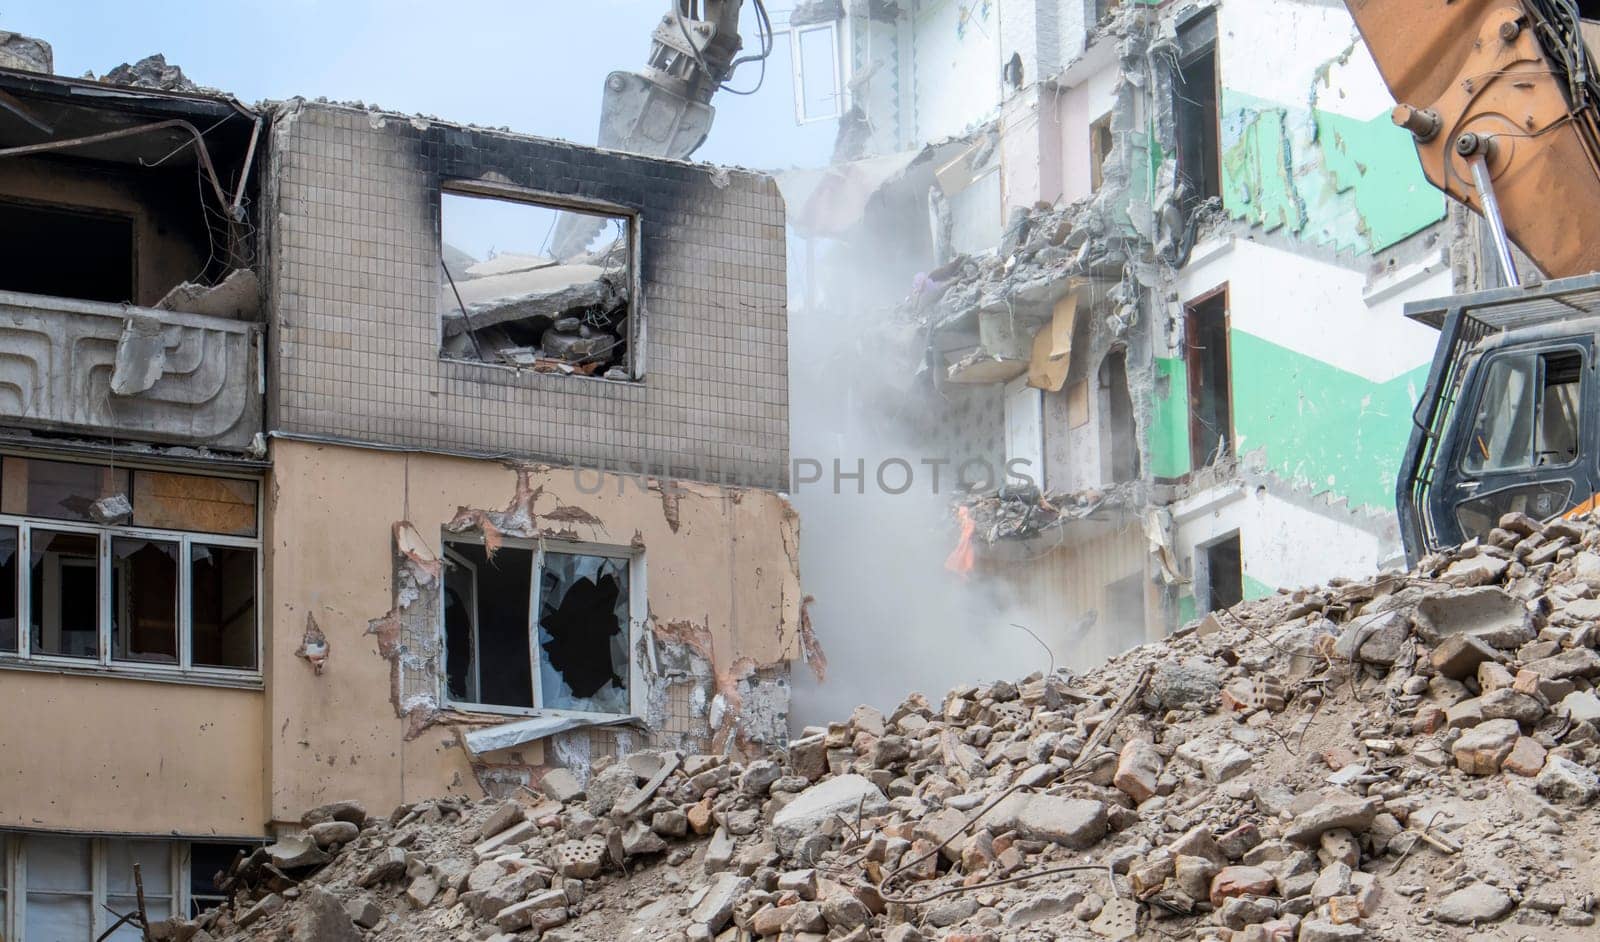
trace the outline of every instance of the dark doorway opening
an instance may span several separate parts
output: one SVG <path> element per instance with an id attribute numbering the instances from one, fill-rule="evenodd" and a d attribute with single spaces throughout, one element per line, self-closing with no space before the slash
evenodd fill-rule
<path id="1" fill-rule="evenodd" d="M 1187 305 L 1185 322 L 1185 352 L 1189 402 L 1189 440 L 1192 470 L 1204 467 L 1232 454 L 1231 372 L 1228 331 L 1227 296 L 1225 288 Z"/>
<path id="2" fill-rule="evenodd" d="M 0 201 L 0 289 L 92 301 L 131 302 L 135 299 L 134 229 L 132 217 L 39 205 Z"/>
<path id="3" fill-rule="evenodd" d="M 1197 553 L 1200 571 L 1197 576 L 1206 593 L 1206 598 L 1200 600 L 1207 612 L 1230 608 L 1243 600 L 1242 556 L 1239 533 L 1235 532 L 1228 536 L 1200 547 Z"/>

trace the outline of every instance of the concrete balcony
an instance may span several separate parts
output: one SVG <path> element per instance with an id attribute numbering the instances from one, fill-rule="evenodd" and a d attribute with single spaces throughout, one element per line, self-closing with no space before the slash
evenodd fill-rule
<path id="1" fill-rule="evenodd" d="M 261 325 L 253 322 L 118 304 L 0 291 L 0 423 L 42 430 L 229 450 L 246 450 L 262 427 Z"/>

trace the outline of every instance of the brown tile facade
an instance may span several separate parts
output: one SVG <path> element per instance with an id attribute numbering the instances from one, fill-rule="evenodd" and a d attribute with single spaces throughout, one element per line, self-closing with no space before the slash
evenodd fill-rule
<path id="1" fill-rule="evenodd" d="M 639 158 L 563 143 L 320 104 L 300 103 L 275 123 L 269 204 L 270 276 L 275 284 L 269 374 L 270 427 L 286 432 L 424 449 L 441 449 L 616 469 L 644 466 L 674 477 L 780 488 L 787 487 L 788 429 L 784 207 L 773 180 L 760 174 Z M 440 189 L 450 181 L 474 181 L 561 197 L 597 200 L 626 207 L 639 216 L 645 376 L 637 383 L 535 373 L 439 358 Z"/>

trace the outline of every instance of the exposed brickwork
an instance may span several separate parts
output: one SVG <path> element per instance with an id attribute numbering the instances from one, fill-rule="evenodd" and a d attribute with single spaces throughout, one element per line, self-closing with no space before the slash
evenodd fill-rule
<path id="1" fill-rule="evenodd" d="M 270 206 L 274 304 L 270 404 L 273 429 L 397 445 L 491 453 L 583 466 L 664 468 L 671 476 L 774 487 L 787 485 L 788 429 L 784 209 L 774 182 L 762 175 L 639 158 L 561 143 L 325 105 L 305 104 L 275 125 Z M 479 180 L 619 204 L 639 213 L 642 243 L 641 284 L 646 319 L 645 378 L 637 384 L 532 373 L 439 359 L 439 198 L 441 184 L 454 180 Z"/>

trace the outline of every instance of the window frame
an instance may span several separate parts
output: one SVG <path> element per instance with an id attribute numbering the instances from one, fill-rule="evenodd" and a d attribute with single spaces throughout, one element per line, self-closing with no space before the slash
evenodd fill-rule
<path id="1" fill-rule="evenodd" d="M 1591 368 L 1589 350 L 1583 346 L 1557 343 L 1549 346 L 1508 348 L 1486 357 L 1476 373 L 1483 378 L 1477 381 L 1472 409 L 1464 414 L 1472 418 L 1463 428 L 1468 433 L 1461 443 L 1456 462 L 1456 473 L 1464 478 L 1476 480 L 1499 475 L 1524 474 L 1571 469 L 1583 461 L 1583 448 L 1586 431 L 1583 410 L 1583 399 L 1586 393 L 1584 374 Z M 1498 365 L 1522 358 L 1532 359 L 1534 365 L 1532 394 L 1535 398 L 1529 444 L 1529 463 L 1511 467 L 1473 468 L 1468 465 L 1479 418 L 1490 390 L 1489 378 Z M 1578 439 L 1577 452 L 1571 460 L 1560 464 L 1538 464 L 1537 447 L 1541 414 L 1545 401 L 1547 360 L 1565 353 L 1575 354 L 1580 360 L 1579 382 Z"/>
<path id="2" fill-rule="evenodd" d="M 636 655 L 636 648 L 645 631 L 648 618 L 645 557 L 643 549 L 582 541 L 502 537 L 500 546 L 531 551 L 531 574 L 528 607 L 529 657 L 533 707 L 520 707 L 459 700 L 451 696 L 446 658 L 447 642 L 443 597 L 445 578 L 439 578 L 436 623 L 436 640 L 441 660 L 438 672 L 440 702 L 448 708 L 469 712 L 525 717 L 548 716 L 609 720 L 624 716 L 642 716 L 645 705 L 643 666 Z M 546 551 L 553 553 L 595 556 L 628 561 L 629 622 L 628 627 L 628 690 L 629 712 L 624 714 L 602 713 L 544 706 L 541 671 L 542 654 L 538 641 L 538 616 L 541 604 L 540 576 Z M 446 557 L 451 543 L 485 543 L 481 533 L 446 533 L 441 538 L 442 557 Z M 481 666 L 477 654 L 474 638 L 474 668 Z"/>
<path id="3" fill-rule="evenodd" d="M 90 841 L 90 878 L 91 938 L 97 938 L 116 921 L 105 908 L 112 895 L 106 871 L 109 843 L 114 842 L 150 842 L 166 844 L 168 852 L 169 893 L 162 897 L 171 901 L 171 916 L 187 914 L 191 902 L 188 885 L 189 841 L 149 835 L 103 836 L 66 832 L 0 830 L 0 938 L 22 942 L 56 942 L 56 940 L 29 940 L 25 938 L 28 888 L 26 848 L 29 837 L 63 838 Z"/>
<path id="4" fill-rule="evenodd" d="M 841 118 L 847 109 L 846 100 L 848 94 L 844 77 L 844 56 L 841 50 L 839 23 L 835 20 L 789 28 L 790 60 L 796 124 L 800 126 Z M 833 110 L 826 114 L 809 114 L 806 108 L 806 96 L 807 81 L 802 49 L 803 38 L 807 33 L 827 32 L 832 56 L 831 82 Z"/>
<path id="5" fill-rule="evenodd" d="M 646 377 L 647 304 L 643 292 L 642 263 L 643 228 L 641 209 L 604 200 L 563 194 L 515 185 L 464 179 L 451 179 L 440 182 L 435 203 L 438 213 L 435 253 L 439 263 L 440 292 L 450 286 L 444 277 L 444 197 L 452 195 L 527 204 L 546 209 L 626 218 L 629 243 L 629 302 L 626 370 L 629 384 L 642 383 Z M 546 374 L 507 364 L 447 356 L 439 343 L 435 358 L 442 362 L 502 370 L 516 374 L 545 378 Z M 575 373 L 556 376 L 560 381 L 587 380 L 616 384 L 624 381 Z M 435 337 L 443 339 L 444 313 L 438 312 L 435 326 Z"/>
<path id="6" fill-rule="evenodd" d="M 264 654 L 262 589 L 264 582 L 263 548 L 261 538 L 128 526 L 105 526 L 21 515 L 0 514 L 0 525 L 17 528 L 16 606 L 19 642 L 16 651 L 0 651 L 0 668 L 44 669 L 229 686 L 261 686 Z M 177 543 L 179 555 L 177 593 L 178 615 L 177 631 L 178 663 L 116 659 L 112 647 L 112 574 L 111 541 L 121 537 Z M 88 534 L 97 539 L 96 611 L 97 633 L 97 656 L 93 659 L 34 652 L 32 644 L 32 535 L 34 530 Z M 250 549 L 255 553 L 255 665 L 254 669 L 193 665 L 192 548 L 195 544 Z"/>

